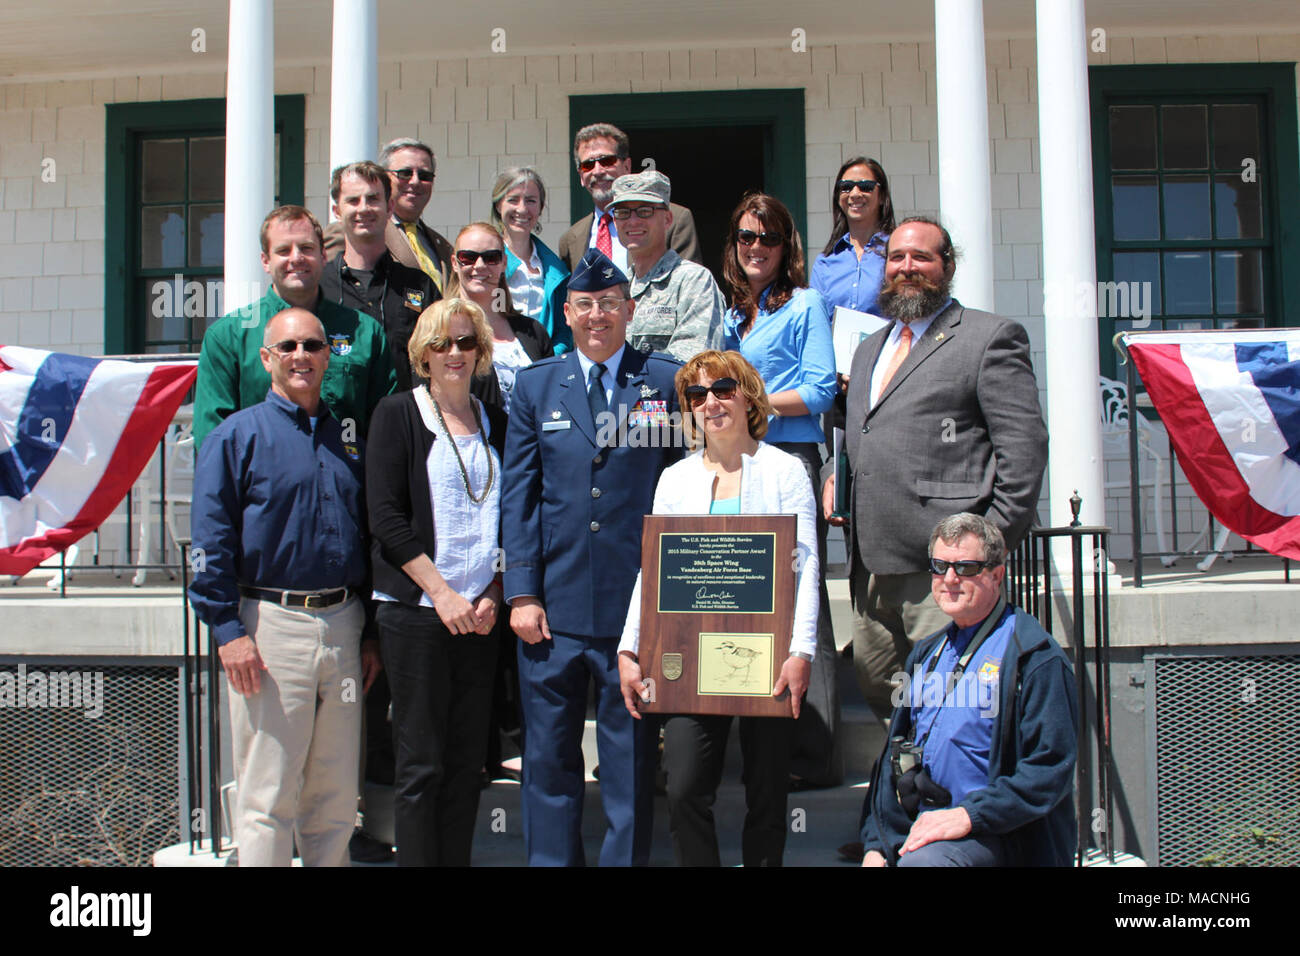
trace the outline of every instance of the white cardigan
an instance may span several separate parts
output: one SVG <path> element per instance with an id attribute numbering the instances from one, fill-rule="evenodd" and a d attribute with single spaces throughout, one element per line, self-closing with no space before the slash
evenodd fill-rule
<path id="1" fill-rule="evenodd" d="M 790 651 L 815 656 L 820 577 L 815 514 L 815 500 L 811 483 L 801 460 L 771 445 L 760 442 L 755 454 L 742 456 L 740 514 L 796 514 L 797 520 L 796 598 Z M 706 515 L 710 513 L 714 475 L 703 465 L 702 450 L 674 464 L 663 472 L 656 487 L 653 506 L 653 514 Z M 636 654 L 639 647 L 641 596 L 641 577 L 638 573 L 618 650 Z"/>

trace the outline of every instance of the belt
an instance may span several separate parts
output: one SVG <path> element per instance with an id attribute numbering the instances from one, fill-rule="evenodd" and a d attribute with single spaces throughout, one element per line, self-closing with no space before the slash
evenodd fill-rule
<path id="1" fill-rule="evenodd" d="M 323 609 L 343 602 L 350 596 L 349 588 L 341 588 L 311 592 L 262 588 L 240 585 L 239 590 L 242 595 L 260 600 L 266 600 L 287 607 L 300 607 L 308 609 Z"/>

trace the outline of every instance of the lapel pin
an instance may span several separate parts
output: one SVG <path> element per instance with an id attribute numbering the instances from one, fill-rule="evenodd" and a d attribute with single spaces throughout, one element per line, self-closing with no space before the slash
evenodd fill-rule
<path id="1" fill-rule="evenodd" d="M 941 333 L 938 333 L 936 337 L 936 341 L 942 341 L 944 337 L 944 333 L 940 332 Z"/>
<path id="2" fill-rule="evenodd" d="M 551 414 L 552 419 L 558 420 L 561 416 L 561 414 L 558 410 L 554 410 Z"/>
<path id="3" fill-rule="evenodd" d="M 656 394 L 658 390 L 652 386 L 643 383 L 640 387 L 640 393 L 642 398 L 648 398 Z"/>

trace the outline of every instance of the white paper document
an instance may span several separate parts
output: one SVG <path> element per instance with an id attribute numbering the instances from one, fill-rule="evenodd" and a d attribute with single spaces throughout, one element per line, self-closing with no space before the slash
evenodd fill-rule
<path id="1" fill-rule="evenodd" d="M 833 314 L 833 344 L 837 372 L 843 375 L 848 375 L 850 371 L 853 355 L 862 340 L 889 324 L 888 320 L 872 314 L 837 306 Z"/>

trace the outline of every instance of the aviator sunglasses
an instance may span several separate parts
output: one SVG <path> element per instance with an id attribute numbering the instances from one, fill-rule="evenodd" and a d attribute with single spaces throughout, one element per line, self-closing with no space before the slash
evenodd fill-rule
<path id="1" fill-rule="evenodd" d="M 986 561 L 974 560 L 947 561 L 931 557 L 929 561 L 929 568 L 932 574 L 938 576 L 944 576 L 950 567 L 960 577 L 973 577 L 979 575 L 982 570 L 996 566 Z"/>
<path id="2" fill-rule="evenodd" d="M 687 386 L 684 391 L 685 396 L 691 408 L 697 408 L 704 404 L 710 390 L 720 402 L 730 400 L 735 395 L 738 388 L 737 380 L 727 377 L 716 379 L 709 387 L 698 385 Z"/>

